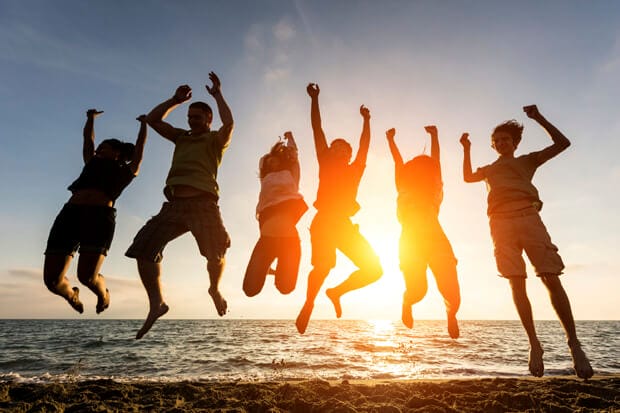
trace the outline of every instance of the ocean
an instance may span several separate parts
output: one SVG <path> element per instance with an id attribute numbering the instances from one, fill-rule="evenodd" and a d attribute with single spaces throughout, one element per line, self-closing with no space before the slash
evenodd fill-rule
<path id="1" fill-rule="evenodd" d="M 123 382 L 142 381 L 220 380 L 235 381 L 317 379 L 332 380 L 527 377 L 528 343 L 519 321 L 460 321 L 461 338 L 453 340 L 448 337 L 444 321 L 416 321 L 413 329 L 409 330 L 396 321 L 312 320 L 305 335 L 298 335 L 293 320 L 180 320 L 160 319 L 142 340 L 133 339 L 143 320 L 0 320 L 0 381 L 44 383 L 104 379 L 111 379 Z M 577 321 L 578 335 L 597 375 L 620 375 L 620 321 Z M 573 374 L 571 361 L 563 331 L 558 321 L 537 321 L 536 327 L 545 351 L 545 376 Z"/>

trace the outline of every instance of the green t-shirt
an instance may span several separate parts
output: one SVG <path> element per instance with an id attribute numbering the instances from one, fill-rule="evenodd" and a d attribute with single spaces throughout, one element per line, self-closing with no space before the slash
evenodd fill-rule
<path id="1" fill-rule="evenodd" d="M 203 191 L 211 193 L 219 197 L 219 187 L 217 183 L 217 171 L 228 144 L 222 145 L 219 140 L 217 131 L 210 131 L 197 135 L 193 135 L 188 131 L 177 138 L 173 155 L 172 164 L 167 177 L 164 193 L 168 199 L 174 195 L 174 185 L 187 185 Z"/>

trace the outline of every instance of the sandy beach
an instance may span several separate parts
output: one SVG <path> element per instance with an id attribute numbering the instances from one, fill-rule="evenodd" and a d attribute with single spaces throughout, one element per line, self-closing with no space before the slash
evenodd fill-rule
<path id="1" fill-rule="evenodd" d="M 173 412 L 382 412 L 499 412 L 512 411 L 565 412 L 620 411 L 620 376 L 596 376 L 586 382 L 570 377 L 553 377 L 538 379 L 508 378 L 396 381 L 355 381 L 329 382 L 320 380 L 257 382 L 144 382 L 124 383 L 108 380 L 42 384 L 0 382 L 0 412 L 154 412 L 158 411 Z"/>

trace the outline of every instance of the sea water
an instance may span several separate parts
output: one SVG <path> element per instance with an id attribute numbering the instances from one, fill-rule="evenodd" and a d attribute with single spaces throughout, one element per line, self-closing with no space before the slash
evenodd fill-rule
<path id="1" fill-rule="evenodd" d="M 142 320 L 0 320 L 0 381 L 21 381 L 44 382 L 109 378 L 120 381 L 237 380 L 269 380 L 322 379 L 329 380 L 511 377 L 528 376 L 528 344 L 525 333 L 519 321 L 460 321 L 461 337 L 456 340 L 449 338 L 444 321 L 416 321 L 413 329 L 406 329 L 400 322 L 383 320 L 362 321 L 342 320 L 311 320 L 305 335 L 298 334 L 293 320 L 180 320 L 160 319 L 142 340 L 134 340 L 135 334 L 142 324 Z M 597 375 L 620 374 L 620 321 L 577 321 L 578 335 Z M 535 326 L 544 349 L 545 375 L 572 375 L 573 371 L 564 333 L 559 321 L 538 321 Z"/>

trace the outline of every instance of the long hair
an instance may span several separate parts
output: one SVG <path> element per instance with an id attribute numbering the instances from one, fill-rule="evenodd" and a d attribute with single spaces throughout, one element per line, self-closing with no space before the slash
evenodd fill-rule
<path id="1" fill-rule="evenodd" d="M 286 146 L 285 142 L 280 141 L 271 147 L 271 151 L 262 157 L 259 162 L 259 175 L 261 179 L 270 173 L 282 170 L 291 170 L 295 162 L 297 157 L 295 149 L 290 147 Z M 266 161 L 272 157 L 279 158 L 279 165 L 275 167 Z"/>
<path id="2" fill-rule="evenodd" d="M 439 206 L 442 198 L 442 186 L 440 170 L 440 166 L 438 162 L 429 156 L 425 155 L 419 155 L 404 164 L 401 182 L 406 189 L 407 193 L 414 198 L 417 204 L 426 204 Z"/>

